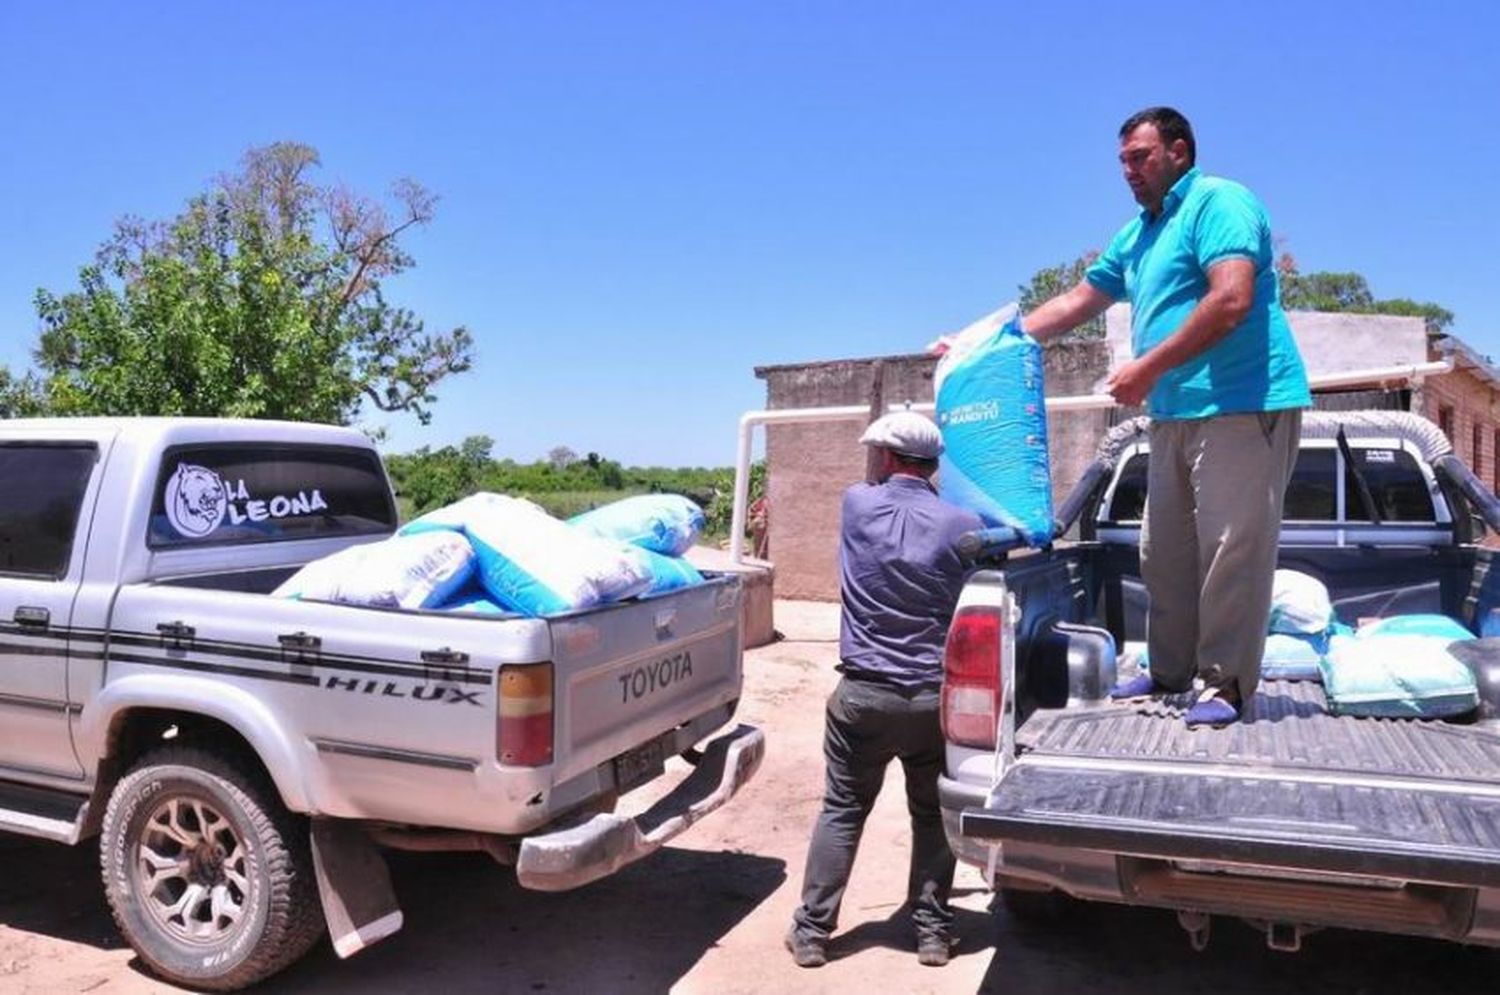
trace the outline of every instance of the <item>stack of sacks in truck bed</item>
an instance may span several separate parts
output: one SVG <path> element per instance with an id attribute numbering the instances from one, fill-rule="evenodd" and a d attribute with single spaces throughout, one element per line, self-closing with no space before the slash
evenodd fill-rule
<path id="1" fill-rule="evenodd" d="M 1361 626 L 1352 637 L 1335 638 L 1322 664 L 1323 680 L 1331 710 L 1337 714 L 1383 717 L 1439 718 L 1467 714 L 1478 706 L 1478 688 L 1473 669 L 1453 652 L 1454 647 L 1475 641 L 1473 633 L 1445 615 L 1415 614 L 1374 620 Z"/>
<path id="2" fill-rule="evenodd" d="M 1296 570 L 1276 570 L 1261 675 L 1263 679 L 1321 681 L 1331 713 L 1377 717 L 1439 718 L 1468 714 L 1479 705 L 1478 682 L 1471 656 L 1482 661 L 1489 658 L 1479 650 L 1485 646 L 1470 630 L 1445 614 L 1412 614 L 1365 620 L 1357 630 L 1338 619 L 1325 586 L 1316 578 Z M 1134 659 L 1142 671 L 1150 668 L 1145 643 L 1126 642 L 1123 657 Z"/>
<path id="3" fill-rule="evenodd" d="M 1277 570 L 1268 638 L 1262 673 L 1267 678 L 1322 680 L 1330 710 L 1336 714 L 1378 717 L 1440 718 L 1471 712 L 1479 702 L 1473 670 L 1450 651 L 1454 644 L 1474 640 L 1473 633 L 1455 620 L 1440 614 L 1413 614 L 1366 620 L 1356 631 L 1337 619 L 1325 586 L 1315 578 L 1293 570 Z"/>
<path id="4" fill-rule="evenodd" d="M 549 616 L 703 583 L 703 576 L 681 556 L 693 544 L 705 524 L 702 509 L 685 497 L 663 494 L 628 498 L 562 522 L 531 502 L 498 494 L 480 493 L 424 515 L 403 527 L 396 536 L 381 542 L 350 548 L 307 565 L 274 592 L 276 596 L 380 607 L 431 608 L 468 613 Z"/>
<path id="5" fill-rule="evenodd" d="M 1275 571 L 1271 607 L 1261 673 L 1264 679 L 1301 680 L 1320 680 L 1322 663 L 1334 638 L 1351 634 L 1353 630 L 1337 620 L 1325 585 L 1315 578 L 1295 570 L 1280 569 Z"/>
<path id="6" fill-rule="evenodd" d="M 529 501 L 495 494 L 481 493 L 424 515 L 402 528 L 404 535 L 434 530 L 459 530 L 473 543 L 477 559 L 476 584 L 461 591 L 443 608 L 459 611 L 487 613 L 503 611 L 532 616 L 555 615 L 701 583 L 703 576 L 680 556 L 692 545 L 704 524 L 703 512 L 691 500 L 674 495 L 649 495 L 624 499 L 563 523 Z"/>

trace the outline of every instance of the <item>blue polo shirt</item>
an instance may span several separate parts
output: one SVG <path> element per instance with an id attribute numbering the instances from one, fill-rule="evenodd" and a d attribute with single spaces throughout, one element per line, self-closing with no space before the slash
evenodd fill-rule
<path id="1" fill-rule="evenodd" d="M 942 501 L 927 482 L 914 476 L 894 475 L 882 484 L 858 483 L 845 492 L 842 509 L 840 559 L 842 604 L 839 669 L 849 675 L 915 689 L 936 689 L 941 685 L 944 643 L 966 572 L 955 546 L 960 535 L 984 527 L 977 514 Z"/>
<path id="2" fill-rule="evenodd" d="M 1154 218 L 1145 210 L 1125 225 L 1085 274 L 1090 284 L 1116 300 L 1128 299 L 1132 306 L 1132 353 L 1138 359 L 1175 332 L 1208 290 L 1207 272 L 1215 263 L 1234 258 L 1250 259 L 1255 268 L 1253 304 L 1244 320 L 1211 348 L 1162 375 L 1146 400 L 1151 417 L 1167 420 L 1306 407 L 1312 404 L 1305 369 L 1280 302 L 1269 219 L 1260 201 L 1240 183 L 1201 174 L 1196 167 L 1184 174 L 1165 196 L 1160 214 Z"/>

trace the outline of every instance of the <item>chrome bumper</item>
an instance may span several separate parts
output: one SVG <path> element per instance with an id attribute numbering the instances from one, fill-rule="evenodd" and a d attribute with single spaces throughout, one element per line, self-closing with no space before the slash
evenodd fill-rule
<path id="1" fill-rule="evenodd" d="M 694 771 L 649 810 L 634 817 L 601 813 L 578 825 L 525 839 L 521 844 L 516 865 L 517 878 L 524 888 L 545 891 L 561 891 L 576 888 L 607 876 L 653 852 L 734 796 L 756 774 L 764 754 L 764 735 L 758 728 L 742 725 L 709 743 Z"/>

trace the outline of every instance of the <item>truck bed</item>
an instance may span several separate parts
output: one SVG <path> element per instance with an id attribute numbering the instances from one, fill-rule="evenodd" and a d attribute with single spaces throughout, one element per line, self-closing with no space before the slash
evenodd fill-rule
<path id="1" fill-rule="evenodd" d="M 1078 709 L 1037 711 L 1017 730 L 1019 760 L 1003 777 L 984 809 L 964 812 L 964 832 L 973 836 L 1178 860 L 1198 860 L 1451 885 L 1500 886 L 1500 736 L 1486 727 L 1433 721 L 1342 717 L 1329 714 L 1320 684 L 1266 681 L 1243 721 L 1223 729 L 1190 729 L 1180 720 L 1190 696 Z"/>
<path id="2" fill-rule="evenodd" d="M 1241 722 L 1222 729 L 1189 729 L 1181 719 L 1192 699 L 1187 695 L 1138 702 L 1114 703 L 1091 709 L 1045 709 L 1037 711 L 1017 731 L 1018 746 L 1024 751 L 1058 756 L 1168 761 L 1316 772 L 1362 772 L 1387 776 L 1428 777 L 1493 784 L 1500 769 L 1500 733 L 1474 725 L 1425 720 L 1365 718 L 1330 715 L 1321 684 L 1303 681 L 1264 681 Z"/>

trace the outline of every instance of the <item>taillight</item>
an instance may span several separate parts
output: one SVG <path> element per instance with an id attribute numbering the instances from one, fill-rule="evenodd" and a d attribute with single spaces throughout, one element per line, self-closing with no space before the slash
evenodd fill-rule
<path id="1" fill-rule="evenodd" d="M 941 698 L 941 720 L 944 736 L 948 741 L 965 746 L 991 748 L 995 747 L 1001 702 L 1000 657 L 1002 637 L 1001 611 L 993 607 L 972 607 L 960 610 L 955 616 L 948 633 L 944 657 L 944 679 Z"/>
<path id="2" fill-rule="evenodd" d="M 551 762 L 553 757 L 553 665 L 549 663 L 504 666 L 500 669 L 497 720 L 497 756 L 500 763 L 519 766 L 540 766 Z"/>

